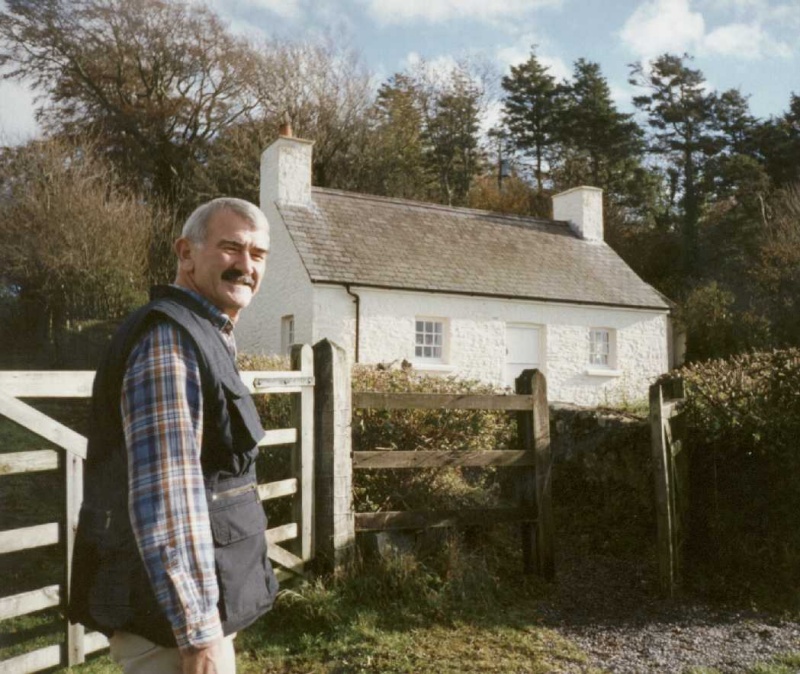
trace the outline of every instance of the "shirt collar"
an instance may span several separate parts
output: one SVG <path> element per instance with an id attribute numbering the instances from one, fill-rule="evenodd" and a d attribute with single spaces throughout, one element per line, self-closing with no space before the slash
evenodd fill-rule
<path id="1" fill-rule="evenodd" d="M 200 294 L 188 288 L 170 283 L 171 287 L 187 294 L 197 301 L 207 312 L 213 324 L 225 334 L 231 334 L 234 327 L 233 323 L 228 315 L 222 311 Z"/>

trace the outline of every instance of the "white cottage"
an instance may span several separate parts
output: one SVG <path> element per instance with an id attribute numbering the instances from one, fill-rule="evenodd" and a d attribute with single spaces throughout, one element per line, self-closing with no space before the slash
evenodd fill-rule
<path id="1" fill-rule="evenodd" d="M 647 283 L 643 282 L 603 240 L 602 193 L 598 188 L 578 187 L 553 197 L 554 220 L 514 216 L 311 187 L 312 142 L 281 135 L 262 155 L 260 201 L 271 224 L 271 250 L 261 291 L 237 326 L 237 340 L 244 351 L 286 354 L 291 343 L 330 339 L 345 348 L 352 362 L 371 363 L 408 360 L 417 370 L 478 379 L 498 385 L 511 385 L 521 369 L 537 367 L 547 376 L 549 400 L 591 405 L 644 398 L 648 384 L 671 366 L 669 303 Z"/>

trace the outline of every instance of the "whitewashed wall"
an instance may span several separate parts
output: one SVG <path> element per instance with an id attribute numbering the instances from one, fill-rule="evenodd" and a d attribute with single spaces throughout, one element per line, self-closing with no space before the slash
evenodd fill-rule
<path id="1" fill-rule="evenodd" d="M 270 223 L 271 246 L 265 274 L 259 291 L 248 308 L 241 313 L 235 332 L 238 347 L 240 351 L 252 353 L 269 354 L 279 353 L 281 344 L 281 317 L 290 314 L 295 315 L 295 342 L 313 343 L 312 321 L 313 311 L 312 285 L 307 273 L 283 223 L 274 208 L 264 207 L 264 211 Z"/>
<path id="2" fill-rule="evenodd" d="M 430 371 L 453 374 L 502 385 L 505 360 L 505 328 L 507 323 L 526 323 L 542 327 L 542 353 L 547 355 L 543 370 L 548 380 L 550 400 L 589 405 L 633 401 L 646 397 L 648 383 L 668 369 L 667 315 L 659 312 L 479 298 L 408 292 L 352 288 L 361 298 L 360 362 L 370 363 L 406 360 L 414 362 L 414 340 L 415 318 L 421 316 L 446 319 L 447 323 L 447 365 L 417 367 Z M 314 341 L 327 336 L 345 348 L 351 360 L 354 356 L 355 303 L 343 288 L 334 286 L 314 286 Z M 621 375 L 589 375 L 589 326 L 615 329 L 617 340 L 617 363 Z"/>

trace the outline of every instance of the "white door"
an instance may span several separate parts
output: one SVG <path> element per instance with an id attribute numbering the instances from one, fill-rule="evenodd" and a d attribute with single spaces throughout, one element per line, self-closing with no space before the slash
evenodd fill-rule
<path id="1" fill-rule="evenodd" d="M 506 351 L 505 384 L 513 389 L 515 384 L 515 380 L 523 370 L 537 368 L 543 370 L 540 354 L 540 341 L 541 335 L 539 327 L 518 325 L 506 325 Z"/>

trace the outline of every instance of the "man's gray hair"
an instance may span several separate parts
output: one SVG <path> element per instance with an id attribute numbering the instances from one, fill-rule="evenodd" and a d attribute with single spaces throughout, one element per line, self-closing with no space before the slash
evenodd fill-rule
<path id="1" fill-rule="evenodd" d="M 262 229 L 269 235 L 269 223 L 263 212 L 253 204 L 245 200 L 231 197 L 224 197 L 214 199 L 196 208 L 187 219 L 180 235 L 196 244 L 203 244 L 207 236 L 208 224 L 215 213 L 224 210 L 228 210 L 238 215 L 247 221 L 255 228 Z"/>

